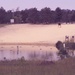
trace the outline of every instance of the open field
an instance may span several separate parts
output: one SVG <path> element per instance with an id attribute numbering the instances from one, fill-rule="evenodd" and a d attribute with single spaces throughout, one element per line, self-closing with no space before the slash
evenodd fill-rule
<path id="1" fill-rule="evenodd" d="M 57 62 L 42 61 L 29 61 L 19 60 L 15 61 L 17 60 L 11 61 L 4 61 L 0 62 L 0 75 L 75 75 L 75 58 L 68 58 L 66 59 L 57 61 Z"/>
<path id="2" fill-rule="evenodd" d="M 54 44 L 59 40 L 64 41 L 65 40 L 65 36 L 68 35 L 68 36 L 75 35 L 75 25 L 73 24 L 62 24 L 61 28 L 59 28 L 57 24 L 55 25 L 37 25 L 23 24 L 14 24 L 16 25 L 12 24 L 13 25 L 7 25 L 3 27 L 0 28 L 0 41 L 1 43 L 5 42 L 10 43 L 47 43 L 51 44 L 49 43 Z"/>

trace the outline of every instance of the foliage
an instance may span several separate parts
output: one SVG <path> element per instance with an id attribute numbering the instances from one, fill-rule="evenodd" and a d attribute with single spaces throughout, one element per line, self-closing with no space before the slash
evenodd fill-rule
<path id="1" fill-rule="evenodd" d="M 57 9 L 56 7 L 55 14 L 56 14 L 55 17 L 55 22 L 61 22 L 62 16 L 62 10 L 58 7 Z"/>
<path id="2" fill-rule="evenodd" d="M 56 44 L 56 48 L 59 50 L 58 54 L 60 57 L 62 59 L 68 56 L 68 54 L 64 47 L 62 42 L 60 41 L 59 40 Z"/>
<path id="3" fill-rule="evenodd" d="M 62 42 L 60 41 L 59 40 L 56 44 L 56 48 L 59 50 L 64 50 L 64 47 Z"/>
<path id="4" fill-rule="evenodd" d="M 23 62 L 19 60 L 7 61 L 0 61 L 0 75 L 75 75 L 75 58 L 68 58 L 54 62 L 46 61 L 27 61 Z"/>
<path id="5" fill-rule="evenodd" d="M 0 24 L 6 23 L 10 23 L 10 19 L 12 19 L 12 17 L 15 21 L 15 23 L 27 23 L 40 24 L 40 23 L 44 24 L 57 23 L 61 23 L 59 22 L 64 23 L 64 22 L 69 23 L 74 23 L 75 21 L 75 10 L 63 9 L 62 9 L 58 7 L 54 10 L 49 9 L 51 8 L 46 7 L 40 10 L 37 10 L 37 8 L 32 8 L 19 11 L 19 8 L 16 9 L 16 11 L 8 10 L 7 12 L 2 6 L 0 9 Z"/>
<path id="6" fill-rule="evenodd" d="M 5 23 L 6 12 L 4 8 L 2 6 L 0 9 L 0 23 Z"/>

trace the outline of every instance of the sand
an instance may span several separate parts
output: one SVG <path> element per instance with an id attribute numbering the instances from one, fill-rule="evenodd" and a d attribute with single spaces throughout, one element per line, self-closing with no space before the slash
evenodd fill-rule
<path id="1" fill-rule="evenodd" d="M 23 24 L 13 24 L 11 25 L 10 25 L 3 27 L 0 28 L 0 41 L 1 43 L 5 42 L 16 43 L 20 42 L 18 43 L 55 43 L 59 40 L 64 41 L 65 40 L 65 36 L 67 35 L 71 37 L 73 35 L 75 35 L 75 25 L 73 24 L 62 24 L 60 29 L 57 24 L 55 25 L 37 25 Z"/>

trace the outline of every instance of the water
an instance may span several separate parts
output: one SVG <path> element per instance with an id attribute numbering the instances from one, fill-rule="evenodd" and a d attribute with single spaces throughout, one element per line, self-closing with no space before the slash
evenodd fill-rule
<path id="1" fill-rule="evenodd" d="M 53 46 L 47 46 L 33 45 L 0 45 L 0 60 L 4 60 L 5 57 L 7 60 L 19 59 L 23 57 L 26 59 L 24 60 L 30 60 L 34 59 L 41 60 L 57 60 L 58 58 L 57 54 L 55 54 L 59 51 Z"/>

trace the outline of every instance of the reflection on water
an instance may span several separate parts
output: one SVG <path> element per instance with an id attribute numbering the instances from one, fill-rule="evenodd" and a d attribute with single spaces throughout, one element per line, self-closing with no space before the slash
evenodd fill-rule
<path id="1" fill-rule="evenodd" d="M 22 57 L 24 57 L 26 61 L 27 60 L 37 59 L 44 60 L 57 60 L 58 57 L 56 53 L 58 51 L 55 47 L 51 46 L 45 46 L 31 45 L 0 45 L 0 60 L 4 60 L 5 58 L 9 60 L 18 59 Z"/>

